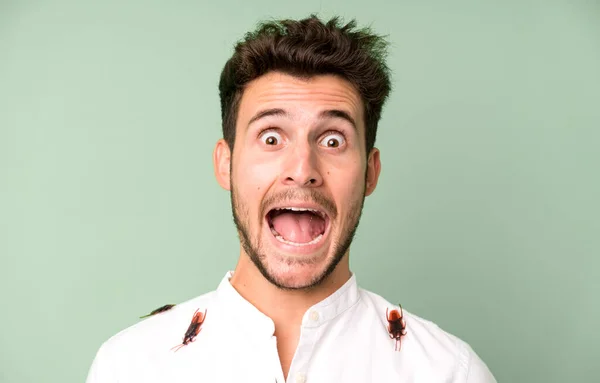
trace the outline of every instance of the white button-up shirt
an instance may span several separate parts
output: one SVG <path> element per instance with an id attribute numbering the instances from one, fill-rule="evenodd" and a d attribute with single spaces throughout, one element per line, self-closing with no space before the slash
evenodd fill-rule
<path id="1" fill-rule="evenodd" d="M 278 354 L 273 322 L 242 297 L 230 284 L 231 273 L 227 273 L 216 290 L 183 303 L 166 312 L 151 317 L 121 332 L 105 342 L 99 350 L 89 372 L 87 383 L 147 383 L 228 382 L 285 383 Z M 335 293 L 310 308 L 303 317 L 299 342 L 288 373 L 287 383 L 374 382 L 420 382 L 487 383 L 496 381 L 485 364 L 464 341 L 442 330 L 437 325 L 403 310 L 407 334 L 402 336 L 399 351 L 395 351 L 395 340 L 390 338 L 385 310 L 399 309 L 381 297 L 357 286 L 356 278 L 353 276 Z M 171 348 L 180 344 L 196 310 L 208 313 L 195 340 L 175 351 Z"/>

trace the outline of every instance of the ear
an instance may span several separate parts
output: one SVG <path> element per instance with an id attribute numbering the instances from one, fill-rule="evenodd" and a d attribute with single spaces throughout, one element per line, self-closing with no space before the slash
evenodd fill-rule
<path id="1" fill-rule="evenodd" d="M 230 179 L 231 157 L 231 151 L 228 144 L 224 139 L 220 139 L 217 143 L 214 150 L 213 154 L 213 158 L 214 170 L 217 181 L 221 187 L 227 190 L 230 190 Z"/>
<path id="2" fill-rule="evenodd" d="M 377 185 L 379 176 L 381 171 L 380 152 L 377 148 L 373 148 L 370 153 L 368 159 L 367 163 L 367 167 L 366 188 L 365 195 L 368 196 L 373 193 Z"/>

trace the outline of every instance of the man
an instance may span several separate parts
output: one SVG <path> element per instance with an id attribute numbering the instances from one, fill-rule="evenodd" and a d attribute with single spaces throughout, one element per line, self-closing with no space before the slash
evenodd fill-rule
<path id="1" fill-rule="evenodd" d="M 349 268 L 349 248 L 361 215 L 364 199 L 375 190 L 381 168 L 379 151 L 374 147 L 377 125 L 390 88 L 389 73 L 384 61 L 386 42 L 366 29 L 357 30 L 354 22 L 343 26 L 336 18 L 324 24 L 316 17 L 301 20 L 265 23 L 236 46 L 235 52 L 223 69 L 219 85 L 222 111 L 223 134 L 214 151 L 215 175 L 220 185 L 230 192 L 234 218 L 241 244 L 240 259 L 234 271 L 227 273 L 216 290 L 164 311 L 114 336 L 100 348 L 89 374 L 87 383 L 132 382 L 299 382 L 495 382 L 491 372 L 466 343 L 377 295 L 359 288 Z"/>

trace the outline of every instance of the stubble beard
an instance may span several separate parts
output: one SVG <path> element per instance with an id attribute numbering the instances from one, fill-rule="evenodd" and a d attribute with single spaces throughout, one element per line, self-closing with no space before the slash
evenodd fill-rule
<path id="1" fill-rule="evenodd" d="M 269 282 L 278 288 L 284 290 L 309 290 L 318 286 L 329 276 L 331 275 L 347 252 L 353 240 L 361 218 L 364 204 L 366 189 L 363 189 L 362 197 L 353 202 L 346 218 L 347 226 L 340 231 L 341 237 L 333 243 L 333 254 L 326 268 L 312 279 L 301 285 L 295 285 L 293 286 L 286 284 L 280 280 L 267 269 L 267 262 L 268 256 L 265 252 L 260 240 L 260 229 L 257 237 L 253 242 L 250 236 L 249 225 L 249 211 L 246 205 L 242 203 L 236 190 L 233 180 L 230 180 L 231 189 L 230 196 L 234 223 L 238 232 L 240 242 L 243 249 L 260 272 Z M 308 193 L 317 193 L 313 191 Z"/>

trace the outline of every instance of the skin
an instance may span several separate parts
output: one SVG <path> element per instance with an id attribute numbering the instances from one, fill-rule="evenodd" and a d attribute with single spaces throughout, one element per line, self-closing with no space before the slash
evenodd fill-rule
<path id="1" fill-rule="evenodd" d="M 271 72 L 247 84 L 240 105 L 233 153 L 223 138 L 217 142 L 213 155 L 216 178 L 221 187 L 231 192 L 233 211 L 240 238 L 240 257 L 230 282 L 242 296 L 274 321 L 280 360 L 286 377 L 298 342 L 302 317 L 308 309 L 340 288 L 351 276 L 349 265 L 349 247 L 360 218 L 364 199 L 375 190 L 381 168 L 379 150 L 375 148 L 366 154 L 363 106 L 360 95 L 352 84 L 337 76 L 325 75 L 302 79 L 278 72 Z M 327 213 L 330 227 L 318 244 L 309 248 L 284 245 L 274 239 L 265 217 L 272 206 L 296 206 L 300 203 L 310 203 Z"/>

